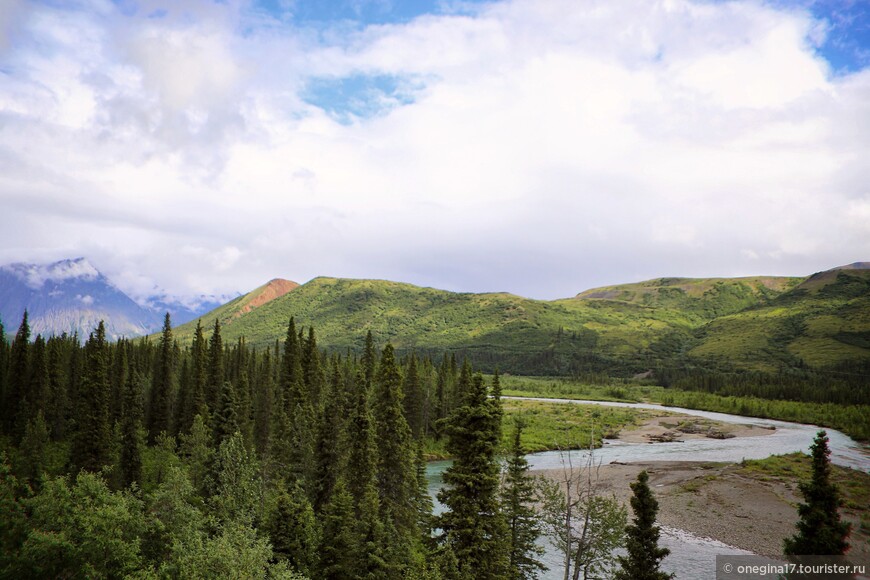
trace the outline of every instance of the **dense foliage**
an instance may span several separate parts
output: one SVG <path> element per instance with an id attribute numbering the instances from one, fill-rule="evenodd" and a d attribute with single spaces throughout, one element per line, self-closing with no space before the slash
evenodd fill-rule
<path id="1" fill-rule="evenodd" d="M 466 362 L 461 385 L 456 357 L 398 359 L 389 343 L 379 353 L 369 333 L 362 356 L 326 354 L 318 347 L 314 328 L 301 329 L 291 319 L 283 342 L 256 350 L 243 339 L 225 341 L 218 320 L 207 337 L 199 323 L 188 346 L 178 343 L 168 315 L 159 339 L 108 343 L 101 323 L 82 345 L 76 335 L 31 339 L 26 317 L 11 345 L 0 328 L 0 380 L 2 404 L 2 460 L 0 464 L 0 499 L 3 509 L 1 577 L 195 577 L 438 578 L 443 567 L 470 569 L 465 552 L 444 556 L 451 549 L 432 541 L 431 505 L 422 460 L 422 440 L 457 432 L 468 407 L 471 370 Z M 491 465 L 484 476 L 492 481 L 492 505 L 480 506 L 496 528 L 503 519 L 497 503 L 498 467 L 494 460 L 500 429 L 500 408 L 489 417 Z M 473 381 L 476 404 L 490 399 L 479 375 Z"/>

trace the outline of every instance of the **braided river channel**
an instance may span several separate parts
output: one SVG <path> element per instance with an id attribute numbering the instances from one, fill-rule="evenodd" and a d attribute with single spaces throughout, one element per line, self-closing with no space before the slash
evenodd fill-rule
<path id="1" fill-rule="evenodd" d="M 658 410 L 699 417 L 731 424 L 775 427 L 775 433 L 761 437 L 740 437 L 729 439 L 694 439 L 681 442 L 648 444 L 607 441 L 604 446 L 594 451 L 594 460 L 604 465 L 616 462 L 680 461 L 739 462 L 744 459 L 762 459 L 770 456 L 801 451 L 806 453 L 820 427 L 788 422 L 650 404 L 641 404 L 537 398 L 521 398 L 527 400 L 571 404 L 596 405 Z M 717 554 L 752 554 L 709 538 L 699 537 L 683 530 L 662 526 L 660 544 L 672 551 L 662 564 L 662 569 L 675 573 L 677 580 L 715 579 L 715 558 Z M 870 450 L 836 430 L 825 428 L 828 435 L 832 463 L 870 473 Z M 532 471 L 561 468 L 563 464 L 563 453 L 552 451 L 526 455 Z M 554 580 L 563 578 L 562 557 L 546 542 L 547 551 L 542 560 L 551 570 L 541 575 L 541 579 Z M 427 469 L 430 493 L 434 499 L 442 484 L 441 475 L 451 462 L 447 461 L 429 462 Z M 589 451 L 577 450 L 571 452 L 574 465 L 583 464 Z M 435 499 L 435 513 L 444 509 Z"/>

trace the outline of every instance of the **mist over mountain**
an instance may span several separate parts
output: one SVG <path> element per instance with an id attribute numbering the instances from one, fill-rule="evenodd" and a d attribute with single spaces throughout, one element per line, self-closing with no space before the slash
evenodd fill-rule
<path id="1" fill-rule="evenodd" d="M 103 319 L 109 338 L 142 336 L 159 329 L 166 311 L 170 313 L 173 324 L 182 324 L 222 304 L 222 299 L 206 296 L 183 300 L 164 295 L 149 297 L 139 303 L 120 290 L 87 259 L 80 257 L 47 264 L 17 263 L 0 266 L 0 318 L 8 334 L 14 333 L 27 309 L 32 335 L 75 334 L 84 339 Z"/>

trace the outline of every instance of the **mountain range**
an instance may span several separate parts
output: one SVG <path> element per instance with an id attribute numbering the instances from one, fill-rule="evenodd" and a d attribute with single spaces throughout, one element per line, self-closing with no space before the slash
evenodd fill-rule
<path id="1" fill-rule="evenodd" d="M 805 277 L 665 278 L 586 290 L 570 298 L 548 301 L 534 300 L 507 293 L 458 293 L 388 281 L 318 277 L 302 285 L 279 278 L 223 304 L 205 299 L 198 307 L 189 307 L 160 296 L 137 302 L 119 290 L 83 257 L 46 265 L 14 264 L 0 268 L 0 316 L 10 335 L 27 307 L 33 334 L 89 333 L 102 318 L 111 337 L 145 335 L 159 331 L 165 311 L 171 313 L 175 335 L 182 345 L 188 344 L 200 319 L 208 337 L 215 319 L 221 322 L 223 339 L 231 343 L 241 337 L 258 348 L 272 347 L 285 336 L 289 317 L 295 317 L 297 325 L 315 327 L 319 346 L 334 350 L 359 350 L 369 329 L 380 343 L 390 341 L 400 351 L 440 352 L 448 349 L 470 357 L 481 368 L 501 367 L 505 371 L 563 375 L 579 372 L 633 373 L 678 360 L 683 364 L 774 372 L 787 368 L 830 368 L 870 363 L 870 262 L 858 262 Z"/>
<path id="2" fill-rule="evenodd" d="M 221 301 L 205 296 L 193 307 L 161 295 L 149 297 L 140 304 L 119 289 L 84 257 L 46 264 L 16 263 L 0 267 L 0 318 L 9 334 L 15 333 L 26 309 L 32 335 L 75 334 L 84 339 L 103 319 L 108 337 L 113 339 L 146 335 L 160 329 L 166 312 L 170 312 L 173 322 L 182 323 L 202 315 L 220 305 Z"/>

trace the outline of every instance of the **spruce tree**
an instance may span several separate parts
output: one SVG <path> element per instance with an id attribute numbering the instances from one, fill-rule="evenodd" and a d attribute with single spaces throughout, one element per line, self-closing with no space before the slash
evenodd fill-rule
<path id="1" fill-rule="evenodd" d="M 0 319 L 0 404 L 6 405 L 8 402 L 8 390 L 7 379 L 9 355 L 9 348 L 2 319 Z M 5 416 L 0 415 L 0 427 L 4 427 Z"/>
<path id="2" fill-rule="evenodd" d="M 171 397 L 173 393 L 174 365 L 173 341 L 170 314 L 166 312 L 158 352 L 151 392 L 151 401 L 149 417 L 149 442 L 153 444 L 156 440 L 157 435 L 162 432 L 171 433 L 170 419 L 171 415 Z"/>
<path id="3" fill-rule="evenodd" d="M 671 551 L 658 546 L 660 530 L 655 524 L 658 504 L 648 485 L 648 473 L 644 470 L 639 473 L 636 481 L 630 485 L 634 495 L 630 501 L 634 514 L 633 522 L 626 527 L 626 544 L 627 556 L 617 556 L 621 568 L 616 573 L 617 580 L 666 580 L 674 576 L 659 569 L 661 562 Z"/>
<path id="4" fill-rule="evenodd" d="M 376 355 L 373 338 L 371 331 L 368 331 L 366 335 L 363 354 L 360 361 L 363 368 L 365 384 L 366 388 L 370 390 L 373 384 L 376 367 Z"/>
<path id="5" fill-rule="evenodd" d="M 344 480 L 340 479 L 333 490 L 333 494 L 324 508 L 321 518 L 323 525 L 322 541 L 319 552 L 320 556 L 320 570 L 316 577 L 326 580 L 344 580 L 357 577 L 358 568 L 360 561 L 360 547 L 356 530 L 352 498 L 345 485 Z"/>
<path id="6" fill-rule="evenodd" d="M 109 351 L 106 340 L 104 322 L 100 321 L 96 331 L 89 336 L 84 348 L 84 366 L 80 384 L 76 397 L 76 412 L 77 428 L 71 452 L 71 460 L 76 470 L 84 469 L 96 472 L 108 463 L 111 444 L 111 429 L 109 423 L 109 379 L 108 375 Z"/>
<path id="7" fill-rule="evenodd" d="M 444 487 L 437 496 L 446 509 L 437 522 L 442 531 L 440 542 L 448 545 L 458 560 L 460 573 L 480 578 L 503 578 L 507 573 L 506 526 L 499 508 L 499 472 L 496 456 L 498 447 L 499 417 L 494 406 L 488 399 L 488 394 L 481 375 L 476 374 L 463 398 L 463 404 L 454 410 L 446 423 L 447 449 L 455 461 L 444 473 Z M 470 367 L 465 363 L 460 384 L 466 382 Z"/>
<path id="8" fill-rule="evenodd" d="M 320 512 L 331 495 L 337 480 L 342 463 L 339 441 L 343 426 L 342 418 L 340 411 L 340 401 L 341 377 L 337 361 L 333 366 L 331 377 L 327 387 L 324 391 L 324 402 L 316 426 L 316 439 L 314 447 L 314 470 L 312 486 L 313 496 L 312 504 L 316 513 Z"/>
<path id="9" fill-rule="evenodd" d="M 388 343 L 383 350 L 374 385 L 373 402 L 373 415 L 375 420 L 378 450 L 378 484 L 383 512 L 389 514 L 398 532 L 407 540 L 418 537 L 416 509 L 414 498 L 416 491 L 416 479 L 414 467 L 414 446 L 411 432 L 403 412 L 403 396 L 401 388 L 401 376 L 396 362 L 392 345 Z"/>
<path id="10" fill-rule="evenodd" d="M 64 437 L 66 430 L 66 418 L 68 407 L 68 387 L 69 360 L 64 355 L 65 343 L 70 342 L 65 338 L 53 337 L 47 342 L 48 356 L 49 396 L 46 411 L 46 417 L 53 440 L 59 440 Z M 78 344 L 73 347 L 78 351 Z"/>
<path id="11" fill-rule="evenodd" d="M 229 381 L 225 381 L 221 392 L 216 413 L 213 419 L 213 437 L 215 446 L 218 446 L 224 441 L 230 437 L 239 430 L 238 407 L 238 403 L 235 386 Z"/>
<path id="12" fill-rule="evenodd" d="M 312 497 L 310 483 L 312 474 L 314 435 L 314 411 L 305 388 L 299 336 L 296 329 L 294 320 L 291 316 L 285 341 L 280 374 L 281 410 L 276 415 L 275 435 L 273 439 L 273 458 L 281 467 L 283 476 L 290 481 L 298 481 Z"/>
<path id="13" fill-rule="evenodd" d="M 26 424 L 40 411 L 44 412 L 49 403 L 50 391 L 46 343 L 42 335 L 37 336 L 31 348 L 32 353 L 31 357 L 29 375 L 29 388 L 20 408 L 21 417 L 18 419 Z"/>
<path id="14" fill-rule="evenodd" d="M 418 369 L 418 362 L 416 354 L 412 353 L 409 360 L 403 385 L 404 401 L 404 410 L 406 419 L 413 435 L 415 439 L 421 438 L 424 429 L 423 420 L 423 396 Z"/>
<path id="15" fill-rule="evenodd" d="M 797 534 L 784 540 L 784 554 L 789 555 L 844 555 L 849 548 L 848 538 L 851 528 L 851 523 L 841 521 L 839 509 L 843 504 L 843 500 L 837 487 L 831 480 L 832 469 L 826 431 L 821 430 L 817 434 L 811 447 L 812 467 L 811 481 L 799 483 L 799 488 L 805 502 L 798 506 L 799 520 L 797 524 Z"/>
<path id="16" fill-rule="evenodd" d="M 219 320 L 215 318 L 213 331 L 208 344 L 208 360 L 206 376 L 206 404 L 210 412 L 217 407 L 221 391 L 225 382 L 223 342 L 221 335 L 221 328 Z"/>
<path id="17" fill-rule="evenodd" d="M 21 323 L 11 346 L 7 378 L 7 398 L 3 407 L 4 426 L 7 432 L 19 438 L 23 435 L 24 425 L 19 422 L 20 412 L 23 407 L 29 375 L 30 328 L 28 320 L 28 313 L 25 309 Z"/>
<path id="18" fill-rule="evenodd" d="M 302 358 L 297 331 L 294 318 L 291 317 L 288 326 L 288 330 L 284 343 L 283 356 L 281 361 L 280 382 L 280 388 L 286 413 L 292 418 L 297 407 L 306 408 L 309 402 L 304 392 L 304 384 L 302 362 Z"/>
<path id="19" fill-rule="evenodd" d="M 436 439 L 440 439 L 441 435 L 441 428 L 444 424 L 439 422 L 447 417 L 449 410 L 449 387 L 448 383 L 449 375 L 449 363 L 447 355 L 445 353 L 438 368 L 436 379 L 436 396 L 435 411 L 433 419 L 433 429 Z"/>
<path id="20" fill-rule="evenodd" d="M 207 410 L 208 372 L 208 347 L 203 332 L 201 321 L 198 320 L 195 330 L 191 350 L 191 374 L 189 394 L 187 403 L 182 410 L 179 432 L 188 432 L 192 425 L 194 416 L 199 414 L 203 417 L 210 413 Z"/>
<path id="21" fill-rule="evenodd" d="M 271 438 L 271 418 L 275 408 L 275 382 L 273 373 L 271 353 L 270 349 L 265 349 L 257 374 L 257 379 L 253 393 L 253 401 L 254 441 L 256 450 L 261 457 L 267 453 L 269 442 Z"/>
<path id="22" fill-rule="evenodd" d="M 545 552 L 538 542 L 541 532 L 540 520 L 534 506 L 537 501 L 534 480 L 528 475 L 529 467 L 521 441 L 522 431 L 525 424 L 518 418 L 514 424 L 514 431 L 501 492 L 502 509 L 508 529 L 508 541 L 507 546 L 509 562 L 508 578 L 515 580 L 536 578 L 539 573 L 548 569 L 538 560 Z"/>
<path id="23" fill-rule="evenodd" d="M 142 380 L 138 373 L 128 373 L 126 382 L 123 386 L 121 432 L 122 439 L 120 457 L 121 485 L 126 488 L 134 483 L 141 484 L 142 476 L 142 448 L 144 444 L 142 433 L 142 419 L 143 415 L 141 386 Z"/>
<path id="24" fill-rule="evenodd" d="M 28 481 L 34 489 L 40 489 L 42 482 L 43 470 L 45 469 L 47 448 L 50 439 L 48 426 L 41 409 L 36 412 L 35 418 L 29 419 L 25 427 L 25 433 L 20 446 L 20 453 L 22 466 L 19 470 L 19 474 Z"/>
<path id="25" fill-rule="evenodd" d="M 304 342 L 304 350 L 302 358 L 303 370 L 303 378 L 308 400 L 313 409 L 317 409 L 322 403 L 321 397 L 325 382 L 324 373 L 313 326 L 308 328 L 308 338 Z"/>

